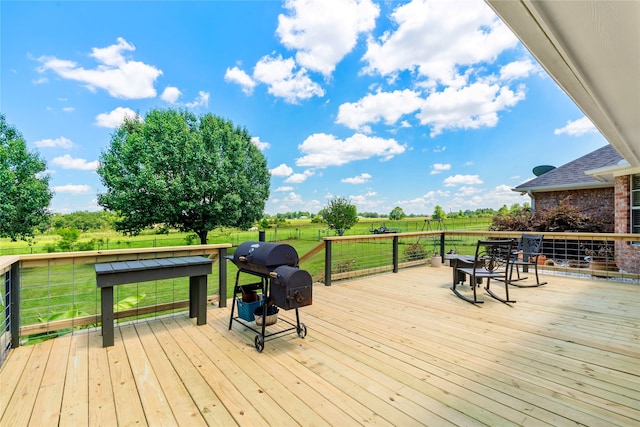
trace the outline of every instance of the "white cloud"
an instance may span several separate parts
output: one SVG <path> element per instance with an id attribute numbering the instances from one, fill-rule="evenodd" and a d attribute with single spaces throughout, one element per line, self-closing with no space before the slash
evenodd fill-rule
<path id="1" fill-rule="evenodd" d="M 289 176 L 293 173 L 293 169 L 285 164 L 284 163 L 270 170 L 271 175 L 273 176 L 277 176 L 282 177 Z"/>
<path id="2" fill-rule="evenodd" d="M 283 198 L 282 203 L 284 203 L 287 205 L 299 205 L 302 203 L 302 199 L 300 195 L 293 192 L 292 192 L 288 194 Z"/>
<path id="3" fill-rule="evenodd" d="M 89 194 L 93 192 L 92 188 L 88 185 L 79 185 L 67 184 L 69 185 L 55 186 L 51 188 L 56 193 L 61 193 L 82 194 Z"/>
<path id="4" fill-rule="evenodd" d="M 525 60 L 515 61 L 507 64 L 501 67 L 500 72 L 500 79 L 506 81 L 517 79 L 526 78 L 532 73 L 536 72 L 540 73 L 542 71 L 540 67 L 532 62 L 531 59 L 523 59 Z"/>
<path id="5" fill-rule="evenodd" d="M 586 116 L 574 121 L 568 121 L 564 127 L 554 130 L 554 135 L 566 134 L 572 136 L 579 136 L 590 133 L 595 133 L 599 131 L 597 129 Z"/>
<path id="6" fill-rule="evenodd" d="M 232 68 L 227 68 L 225 73 L 224 80 L 228 82 L 232 82 L 238 84 L 242 87 L 242 90 L 245 94 L 250 95 L 255 87 L 256 83 L 246 72 L 240 69 L 236 65 Z"/>
<path id="7" fill-rule="evenodd" d="M 323 133 L 318 133 L 310 136 L 301 144 L 297 147 L 305 154 L 296 160 L 296 165 L 301 166 L 323 168 L 330 166 L 338 166 L 346 164 L 353 161 L 367 159 L 375 156 L 380 157 L 384 160 L 388 160 L 395 156 L 403 153 L 406 149 L 406 145 L 401 145 L 393 139 L 387 139 L 376 137 L 371 137 L 361 134 L 356 134 L 344 140 L 337 139 L 335 136 Z"/>
<path id="8" fill-rule="evenodd" d="M 470 196 L 470 191 L 465 194 L 460 193 L 456 190 L 455 197 L 448 202 L 448 208 L 456 211 L 461 210 L 491 207 L 497 209 L 504 205 L 509 206 L 516 203 L 521 204 L 529 200 L 528 196 L 524 201 L 521 194 L 511 191 L 510 187 L 506 185 L 499 185 L 491 189 L 484 191 L 479 191 Z"/>
<path id="9" fill-rule="evenodd" d="M 482 192 L 482 190 L 476 187 L 464 186 L 460 186 L 456 191 L 456 195 L 467 196 L 471 196 L 475 194 L 478 194 Z"/>
<path id="10" fill-rule="evenodd" d="M 63 169 L 86 170 L 96 170 L 98 166 L 99 162 L 97 161 L 88 162 L 87 160 L 80 158 L 74 158 L 67 154 L 53 158 L 51 162 L 53 164 L 62 167 Z"/>
<path id="11" fill-rule="evenodd" d="M 437 145 L 433 150 L 433 152 L 437 153 L 446 151 L 446 146 L 441 146 Z"/>
<path id="12" fill-rule="evenodd" d="M 282 186 L 275 189 L 274 192 L 289 192 L 293 190 L 295 188 L 291 186 Z"/>
<path id="13" fill-rule="evenodd" d="M 386 32 L 378 40 L 370 39 L 363 59 L 368 62 L 367 72 L 389 75 L 405 70 L 416 71 L 420 75 L 447 85 L 459 85 L 464 81 L 458 73 L 457 66 L 468 66 L 484 62 L 493 62 L 502 51 L 517 46 L 518 40 L 487 5 L 480 1 L 466 2 L 459 2 L 435 0 L 415 0 L 397 7 L 391 15 L 391 19 L 398 25 L 394 32 Z"/>
<path id="14" fill-rule="evenodd" d="M 292 192 L 286 195 L 285 195 L 283 199 L 274 198 L 267 201 L 270 206 L 269 211 L 272 212 L 288 212 L 300 210 L 312 212 L 312 213 L 317 212 L 323 207 L 318 200 L 304 200 L 299 194 Z"/>
<path id="15" fill-rule="evenodd" d="M 365 194 L 361 195 L 355 195 L 349 196 L 349 202 L 356 205 L 358 211 L 367 211 L 379 209 L 382 205 L 383 201 L 377 193 L 373 191 L 369 191 Z"/>
<path id="16" fill-rule="evenodd" d="M 167 86 L 161 95 L 162 100 L 171 104 L 175 104 L 182 94 L 182 92 L 176 87 Z"/>
<path id="17" fill-rule="evenodd" d="M 91 55 L 99 64 L 95 69 L 86 69 L 73 61 L 60 59 L 50 56 L 43 56 L 38 59 L 42 64 L 38 69 L 41 73 L 50 70 L 63 78 L 81 82 L 90 90 L 94 92 L 98 89 L 106 90 L 112 97 L 123 99 L 132 99 L 151 98 L 156 96 L 156 91 L 154 85 L 157 78 L 161 75 L 162 71 L 150 65 L 127 58 L 123 54 L 127 51 L 135 51 L 135 46 L 129 43 L 124 38 L 118 37 L 117 44 L 101 48 L 93 48 Z"/>
<path id="18" fill-rule="evenodd" d="M 305 181 L 309 177 L 303 173 L 295 173 L 288 177 L 285 181 L 287 183 L 299 184 Z"/>
<path id="19" fill-rule="evenodd" d="M 45 139 L 34 142 L 34 145 L 39 148 L 49 148 L 58 147 L 66 149 L 69 149 L 73 147 L 73 142 L 65 137 L 61 137 L 54 139 Z"/>
<path id="20" fill-rule="evenodd" d="M 462 185 L 473 185 L 482 184 L 483 182 L 478 175 L 461 175 L 457 174 L 457 175 L 447 177 L 443 182 L 445 186 L 449 187 L 453 186 Z"/>
<path id="21" fill-rule="evenodd" d="M 343 180 L 340 181 L 344 183 L 355 184 L 363 184 L 368 182 L 372 177 L 369 173 L 363 173 L 359 175 L 354 177 L 341 179 Z"/>
<path id="22" fill-rule="evenodd" d="M 96 116 L 96 126 L 104 127 L 109 128 L 116 128 L 120 126 L 124 120 L 126 116 L 131 118 L 136 117 L 140 121 L 140 117 L 132 110 L 128 108 L 118 107 L 112 111 L 108 113 L 102 113 Z"/>
<path id="23" fill-rule="evenodd" d="M 327 76 L 333 72 L 337 63 L 355 47 L 359 34 L 370 32 L 375 26 L 375 21 L 379 14 L 379 7 L 369 0 L 287 0 L 284 6 L 289 11 L 289 15 L 279 14 L 277 33 L 283 45 L 288 48 L 297 50 L 296 61 L 302 66 L 310 70 L 317 71 Z"/>
<path id="24" fill-rule="evenodd" d="M 388 126 L 396 123 L 403 115 L 412 113 L 420 108 L 425 103 L 419 93 L 408 89 L 402 90 L 398 90 L 391 92 L 380 92 L 373 94 L 369 94 L 354 103 L 348 102 L 340 105 L 336 122 L 344 125 L 352 129 L 361 130 L 363 125 L 367 123 L 376 123 L 383 119 Z"/>
<path id="25" fill-rule="evenodd" d="M 438 174 L 444 171 L 452 169 L 450 164 L 444 164 L 436 163 L 432 165 L 432 170 L 430 173 L 431 175 Z"/>
<path id="26" fill-rule="evenodd" d="M 438 203 L 443 199 L 450 197 L 450 193 L 448 191 L 436 190 L 432 190 L 421 196 L 408 200 L 401 200 L 396 202 L 394 206 L 401 206 L 405 210 L 409 212 L 415 212 L 425 214 L 430 214 Z"/>
<path id="27" fill-rule="evenodd" d="M 252 136 L 251 141 L 260 151 L 263 151 L 270 148 L 272 146 L 267 142 L 261 141 L 259 137 L 253 137 Z"/>
<path id="28" fill-rule="evenodd" d="M 507 87 L 482 83 L 476 83 L 458 89 L 449 87 L 440 92 L 435 92 L 429 95 L 422 109 L 417 115 L 422 125 L 430 125 L 432 129 L 431 133 L 432 137 L 439 135 L 445 129 L 477 129 L 481 127 L 494 127 L 498 121 L 498 112 L 514 105 L 525 98 L 524 89 L 520 89 L 515 93 Z"/>
<path id="29" fill-rule="evenodd" d="M 203 91 L 199 91 L 197 96 L 192 103 L 185 103 L 186 108 L 194 108 L 202 106 L 208 106 L 210 95 L 208 92 Z"/>
<path id="30" fill-rule="evenodd" d="M 281 55 L 276 57 L 265 56 L 256 64 L 253 77 L 257 80 L 267 85 L 269 93 L 277 97 L 283 98 L 286 102 L 295 104 L 302 100 L 308 99 L 314 96 L 324 97 L 324 90 L 316 83 L 311 80 L 304 68 L 294 71 L 296 67 L 295 61 L 291 58 L 283 59 Z"/>
<path id="31" fill-rule="evenodd" d="M 65 112 L 72 112 L 76 109 L 73 107 L 63 107 L 62 111 L 63 110 Z"/>

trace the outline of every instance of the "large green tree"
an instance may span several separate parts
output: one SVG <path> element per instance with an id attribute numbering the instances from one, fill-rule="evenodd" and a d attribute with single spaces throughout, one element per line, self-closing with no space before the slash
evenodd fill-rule
<path id="1" fill-rule="evenodd" d="M 216 228 L 226 226 L 247 229 L 262 217 L 265 203 L 269 195 L 270 176 L 265 158 L 252 142 L 248 130 L 234 125 L 231 121 L 209 114 L 198 117 L 187 111 L 165 110 L 156 109 L 149 112 L 144 119 L 129 116 L 112 136 L 110 146 L 102 152 L 98 172 L 107 191 L 98 195 L 98 204 L 121 215 L 115 228 L 127 234 L 137 234 L 142 230 L 156 224 L 161 224 L 196 233 L 202 244 L 206 243 L 208 232 Z"/>
<path id="2" fill-rule="evenodd" d="M 324 214 L 325 220 L 331 227 L 337 231 L 338 235 L 342 236 L 344 232 L 349 229 L 358 222 L 356 206 L 350 203 L 346 198 L 340 197 L 335 197 L 329 201 L 328 205 L 324 209 Z"/>
<path id="3" fill-rule="evenodd" d="M 16 128 L 6 123 L 4 114 L 0 114 L 0 237 L 8 237 L 14 240 L 21 239 L 25 240 L 33 236 L 36 229 L 46 229 L 50 215 L 49 206 L 52 196 L 49 186 L 49 177 L 45 175 L 46 163 L 36 152 L 31 152 L 27 149 L 25 140 Z"/>
<path id="4" fill-rule="evenodd" d="M 389 214 L 389 216 L 388 216 L 390 220 L 401 220 L 403 219 L 407 216 L 401 207 L 395 207 Z"/>

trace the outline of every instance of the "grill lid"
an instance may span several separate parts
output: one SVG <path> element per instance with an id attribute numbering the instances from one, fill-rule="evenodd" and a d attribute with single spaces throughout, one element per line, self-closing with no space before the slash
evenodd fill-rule
<path id="1" fill-rule="evenodd" d="M 267 275 L 276 268 L 280 266 L 287 266 L 296 267 L 299 261 L 297 252 L 292 246 L 285 244 L 249 241 L 240 244 L 234 253 L 233 257 L 233 261 L 240 269 L 252 271 Z"/>

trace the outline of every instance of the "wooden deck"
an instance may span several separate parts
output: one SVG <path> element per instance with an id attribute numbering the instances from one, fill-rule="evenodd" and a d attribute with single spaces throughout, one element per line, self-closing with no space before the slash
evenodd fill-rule
<path id="1" fill-rule="evenodd" d="M 228 331 L 229 309 L 209 308 L 207 326 L 195 326 L 195 321 L 182 314 L 116 328 L 115 346 L 102 349 L 99 329 L 85 332 L 14 350 L 0 372 L 0 426 L 130 426 L 217 425 L 340 426 L 363 425 L 502 426 L 515 425 L 538 426 L 638 426 L 640 418 L 640 285 L 546 275 L 549 285 L 539 288 L 513 288 L 511 296 L 519 302 L 509 307 L 481 293 L 487 303 L 477 307 L 456 298 L 450 290 L 450 268 L 419 267 L 357 280 L 335 282 L 332 287 L 315 286 L 313 305 L 299 311 L 309 333 L 304 340 L 291 333 L 266 342 L 262 354 L 253 347 L 254 334 L 235 322 L 232 331 Z M 291 317 L 295 313 L 281 311 L 281 315 Z"/>

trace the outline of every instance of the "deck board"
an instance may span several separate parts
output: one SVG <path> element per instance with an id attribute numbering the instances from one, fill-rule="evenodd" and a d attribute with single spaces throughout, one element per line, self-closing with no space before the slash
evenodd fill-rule
<path id="1" fill-rule="evenodd" d="M 640 415 L 640 285 L 545 274 L 548 285 L 537 288 L 509 288 L 516 304 L 501 304 L 480 291 L 485 303 L 477 307 L 456 298 L 450 290 L 451 271 L 447 268 L 419 267 L 355 280 L 335 281 L 331 287 L 314 285 L 314 304 L 299 311 L 309 333 L 304 340 L 291 333 L 267 340 L 262 354 L 252 346 L 255 333 L 235 322 L 229 332 L 229 308 L 209 307 L 206 325 L 198 326 L 186 313 L 117 326 L 114 347 L 102 348 L 99 329 L 77 331 L 72 335 L 12 351 L 0 372 L 0 425 L 149 425 L 330 426 L 334 425 L 541 426 L 625 426 L 637 424 Z M 281 310 L 280 316 L 291 319 L 295 312 Z M 490 285 L 501 293 L 501 282 Z M 269 328 L 283 327 L 281 321 Z"/>

